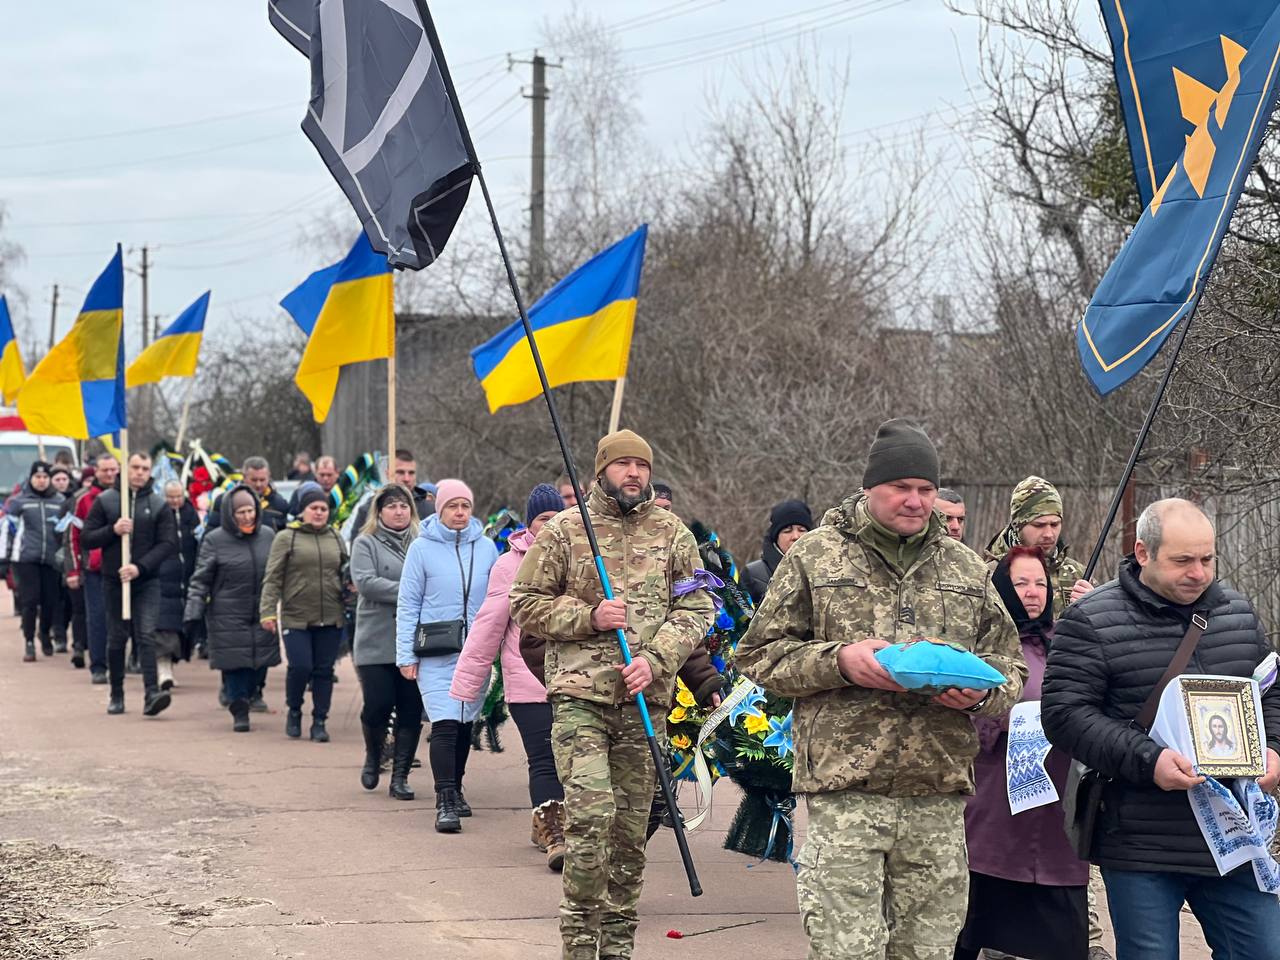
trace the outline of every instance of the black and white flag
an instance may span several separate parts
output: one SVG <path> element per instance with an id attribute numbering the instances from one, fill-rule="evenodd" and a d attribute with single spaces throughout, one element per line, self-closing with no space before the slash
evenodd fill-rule
<path id="1" fill-rule="evenodd" d="M 308 56 L 311 66 L 311 99 L 302 127 L 355 209 L 374 248 L 385 255 L 393 266 L 418 270 L 435 260 L 443 249 L 465 204 L 475 170 L 443 79 L 441 53 L 434 46 L 415 0 L 268 0 L 269 22 L 296 48 Z"/>

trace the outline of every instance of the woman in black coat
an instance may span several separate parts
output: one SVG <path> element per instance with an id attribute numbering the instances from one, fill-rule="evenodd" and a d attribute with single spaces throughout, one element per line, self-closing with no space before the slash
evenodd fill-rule
<path id="1" fill-rule="evenodd" d="M 236 732 L 249 731 L 250 700 L 257 686 L 257 670 L 281 663 L 278 637 L 262 628 L 259 616 L 260 595 L 274 532 L 261 524 L 259 498 L 246 486 L 238 486 L 226 496 L 230 517 L 204 537 L 189 587 L 185 618 L 188 622 L 205 619 L 212 668 L 221 670 Z"/>

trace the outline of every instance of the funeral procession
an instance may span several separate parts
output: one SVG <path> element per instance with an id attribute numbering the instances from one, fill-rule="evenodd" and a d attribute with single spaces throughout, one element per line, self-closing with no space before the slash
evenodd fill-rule
<path id="1" fill-rule="evenodd" d="M 483 0 L 133 0 L 126 4 L 12 4 L 0 192 L 0 960 L 1280 960 L 1280 0 Z"/>

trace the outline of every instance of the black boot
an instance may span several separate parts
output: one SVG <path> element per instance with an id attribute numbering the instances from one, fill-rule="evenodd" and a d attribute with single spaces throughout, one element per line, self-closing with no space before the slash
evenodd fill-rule
<path id="1" fill-rule="evenodd" d="M 301 721 L 302 715 L 300 710 L 288 709 L 286 716 L 286 720 L 285 731 L 287 736 L 291 738 L 301 738 Z"/>
<path id="2" fill-rule="evenodd" d="M 414 799 L 415 795 L 408 785 L 407 780 L 421 731 L 420 726 L 409 728 L 396 728 L 394 745 L 393 770 L 389 788 L 389 795 L 393 798 L 406 801 Z"/>
<path id="3" fill-rule="evenodd" d="M 171 693 L 154 688 L 146 692 L 144 703 L 144 716 L 155 716 L 167 709 L 171 702 Z"/>
<path id="4" fill-rule="evenodd" d="M 466 800 L 460 784 L 457 790 L 457 798 L 458 816 L 464 818 L 473 816 L 472 809 Z"/>
<path id="5" fill-rule="evenodd" d="M 52 642 L 49 638 L 43 637 L 40 640 L 41 652 L 44 657 L 51 657 L 54 651 Z"/>
<path id="6" fill-rule="evenodd" d="M 230 702 L 229 709 L 233 717 L 233 732 L 247 732 L 251 730 L 249 713 L 250 709 L 250 701 L 246 699 L 238 699 Z"/>
<path id="7" fill-rule="evenodd" d="M 313 721 L 310 730 L 310 740 L 317 742 L 329 742 L 330 738 L 325 725 L 326 721 L 325 718 L 317 718 L 313 716 Z"/>
<path id="8" fill-rule="evenodd" d="M 110 695 L 107 711 L 108 715 L 118 715 L 125 713 L 124 697 L 123 692 L 113 692 Z"/>
<path id="9" fill-rule="evenodd" d="M 35 662 L 37 658 L 35 650 L 35 645 L 33 640 L 26 640 L 25 643 L 23 662 Z"/>
<path id="10" fill-rule="evenodd" d="M 379 784 L 381 755 L 384 737 L 382 730 L 363 723 L 362 728 L 366 752 L 360 778 L 363 788 L 367 790 L 375 790 Z"/>
<path id="11" fill-rule="evenodd" d="M 457 791 L 453 788 L 445 788 L 437 792 L 436 806 L 437 810 L 435 825 L 435 831 L 443 833 L 454 833 L 462 831 L 457 806 Z"/>
<path id="12" fill-rule="evenodd" d="M 85 657 L 83 651 L 76 650 L 72 653 L 71 662 L 74 668 L 79 669 L 84 669 L 85 665 Z"/>

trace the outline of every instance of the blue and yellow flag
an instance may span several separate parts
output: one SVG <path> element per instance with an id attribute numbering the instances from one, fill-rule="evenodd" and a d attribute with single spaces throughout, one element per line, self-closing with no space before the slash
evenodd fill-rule
<path id="1" fill-rule="evenodd" d="M 1201 295 L 1274 107 L 1280 73 L 1280 7 L 1224 1 L 1210 5 L 1148 1 L 1102 0 L 1115 48 L 1121 100 L 1138 125 L 1134 152 L 1139 186 L 1151 186 L 1147 207 L 1100 284 L 1077 330 L 1077 346 L 1085 372 L 1100 393 L 1105 394 L 1131 379 L 1150 361 L 1180 322 L 1189 317 Z M 1170 164 L 1167 151 L 1176 134 L 1183 145 Z M 1253 27 L 1262 6 L 1271 8 L 1259 30 Z M 1169 25 L 1171 15 L 1188 28 L 1182 34 Z M 1170 14 L 1170 8 L 1186 8 L 1186 13 Z M 1136 126 L 1128 126 L 1132 144 Z"/>
<path id="2" fill-rule="evenodd" d="M 195 374 L 211 292 L 207 291 L 177 317 L 126 369 L 126 386 L 130 388 L 145 384 L 158 382 L 167 377 L 191 377 Z"/>
<path id="3" fill-rule="evenodd" d="M 123 325 L 123 273 L 121 249 L 118 245 L 114 257 L 92 286 L 70 332 L 38 364 L 18 394 L 18 412 L 30 432 L 86 439 L 112 433 L 126 427 Z"/>
<path id="4" fill-rule="evenodd" d="M 394 356 L 395 350 L 394 290 L 391 269 L 385 256 L 375 251 L 365 234 L 361 234 L 346 258 L 336 264 L 315 272 L 280 302 L 309 338 L 295 376 L 295 383 L 311 403 L 315 422 L 325 422 L 338 382 L 340 368 L 344 365 Z"/>
<path id="5" fill-rule="evenodd" d="M 0 394 L 5 404 L 12 404 L 25 381 L 26 375 L 20 354 L 19 347 L 5 296 L 0 295 Z"/>
<path id="6" fill-rule="evenodd" d="M 643 224 L 638 230 L 598 254 L 556 284 L 527 312 L 551 387 L 577 382 L 616 380 L 626 376 L 648 227 Z M 518 321 L 471 351 L 473 370 L 483 386 L 491 413 L 504 406 L 521 404 L 541 394 L 541 385 L 522 323 Z"/>

